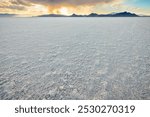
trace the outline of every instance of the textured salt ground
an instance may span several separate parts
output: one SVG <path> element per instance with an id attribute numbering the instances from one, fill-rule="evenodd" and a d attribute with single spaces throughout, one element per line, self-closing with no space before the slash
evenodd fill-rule
<path id="1" fill-rule="evenodd" d="M 149 24 L 150 18 L 1 18 L 0 21 L 0 99 L 150 99 L 150 22 Z"/>

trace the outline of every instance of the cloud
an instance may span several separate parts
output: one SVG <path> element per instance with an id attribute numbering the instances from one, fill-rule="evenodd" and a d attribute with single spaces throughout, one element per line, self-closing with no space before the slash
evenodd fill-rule
<path id="1" fill-rule="evenodd" d="M 0 13 L 3 13 L 16 14 L 24 16 L 34 16 L 43 14 L 48 13 L 48 9 L 43 5 L 38 4 L 34 4 L 31 2 L 27 0 L 0 0 Z"/>
<path id="2" fill-rule="evenodd" d="M 22 6 L 12 5 L 10 6 L 0 6 L 1 10 L 2 8 L 5 9 L 18 10 L 25 10 L 26 8 Z"/>
<path id="3" fill-rule="evenodd" d="M 5 9 L 18 10 L 24 10 L 27 8 L 25 7 L 29 5 L 29 4 L 25 4 L 27 3 L 29 2 L 25 1 L 27 2 L 25 3 L 24 0 L 7 0 L 3 1 L 5 0 L 0 0 L 0 7 L 1 9 Z"/>
<path id="4" fill-rule="evenodd" d="M 108 3 L 116 1 L 120 1 L 118 0 L 26 0 L 34 3 L 37 3 L 49 5 L 68 5 L 75 6 L 90 5 L 94 5 L 100 3 L 104 4 L 102 3 Z"/>
<path id="5" fill-rule="evenodd" d="M 59 14 L 60 13 L 60 9 L 63 7 L 66 7 L 68 10 L 69 14 L 73 13 L 82 14 L 89 14 L 92 10 L 93 7 L 98 4 L 100 5 L 107 4 L 115 3 L 123 0 L 27 0 L 25 1 L 29 1 L 34 4 L 41 4 L 47 6 L 49 10 L 49 13 L 55 13 Z"/>
<path id="6" fill-rule="evenodd" d="M 0 8 L 4 10 L 4 9 L 19 10 L 24 10 L 31 6 L 40 5 L 42 5 L 46 7 L 49 11 L 49 13 L 54 13 L 59 14 L 62 7 L 66 7 L 68 10 L 68 14 L 76 13 L 79 14 L 86 14 L 90 13 L 95 5 L 99 4 L 101 5 L 106 4 L 117 3 L 119 1 L 123 1 L 121 0 L 0 0 Z"/>
<path id="7" fill-rule="evenodd" d="M 32 5 L 29 1 L 25 0 L 11 0 L 10 2 L 12 3 L 10 4 L 17 5 L 30 6 Z"/>
<path id="8" fill-rule="evenodd" d="M 71 15 L 72 13 L 81 14 L 88 14 L 92 12 L 101 13 L 108 13 L 126 10 L 131 11 L 137 11 L 149 13 L 149 9 L 147 10 L 143 9 L 139 10 L 133 6 L 129 4 L 124 4 L 129 0 L 0 0 L 0 12 L 6 13 L 10 12 L 9 13 L 23 14 L 38 15 L 50 13 L 58 14 L 62 13 L 63 10 L 61 9 L 65 9 L 65 13 Z"/>

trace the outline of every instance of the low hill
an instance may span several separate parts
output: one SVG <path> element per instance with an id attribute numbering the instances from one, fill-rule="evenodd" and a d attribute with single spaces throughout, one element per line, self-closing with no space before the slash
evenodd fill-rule
<path id="1" fill-rule="evenodd" d="M 102 14 L 92 13 L 88 15 L 81 15 L 73 14 L 69 16 L 57 14 L 51 14 L 41 15 L 37 17 L 140 17 L 134 13 L 126 12 L 127 11 L 123 12 L 110 14 Z"/>

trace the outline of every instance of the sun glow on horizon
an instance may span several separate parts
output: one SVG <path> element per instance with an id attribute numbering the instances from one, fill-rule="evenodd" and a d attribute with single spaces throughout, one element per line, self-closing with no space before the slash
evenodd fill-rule
<path id="1" fill-rule="evenodd" d="M 66 16 L 74 14 L 74 13 L 80 15 L 87 15 L 91 13 L 106 14 L 108 13 L 125 11 L 131 12 L 142 15 L 149 15 L 150 17 L 150 0 L 107 0 L 84 0 L 78 0 L 78 2 L 75 1 L 77 0 L 0 0 L 0 13 L 16 14 L 20 16 L 35 16 L 47 14 L 55 14 L 66 15 Z"/>
<path id="2" fill-rule="evenodd" d="M 48 13 L 49 12 L 47 7 L 43 6 L 45 5 L 40 5 L 38 4 L 36 5 L 35 5 L 33 9 L 37 10 L 35 11 L 40 11 L 42 13 Z"/>
<path id="3" fill-rule="evenodd" d="M 63 8 L 60 8 L 59 12 L 61 13 L 59 14 L 66 15 L 70 15 L 70 14 L 67 8 L 66 7 L 61 7 Z"/>

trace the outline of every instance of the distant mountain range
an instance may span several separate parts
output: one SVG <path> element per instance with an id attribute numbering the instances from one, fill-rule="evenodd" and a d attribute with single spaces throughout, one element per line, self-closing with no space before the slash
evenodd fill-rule
<path id="1" fill-rule="evenodd" d="M 0 14 L 0 17 L 15 17 L 17 15 L 15 14 L 9 14 L 5 13 L 7 14 Z"/>
<path id="2" fill-rule="evenodd" d="M 102 14 L 92 13 L 88 15 L 81 15 L 73 14 L 69 16 L 56 14 L 53 14 L 41 15 L 37 17 L 139 17 L 139 15 L 134 14 L 136 13 L 125 12 L 127 11 L 118 13 L 106 14 Z"/>
<path id="3" fill-rule="evenodd" d="M 126 11 L 124 12 L 115 13 L 107 14 L 102 14 L 92 13 L 88 15 L 81 15 L 73 14 L 69 16 L 65 15 L 55 14 L 48 14 L 37 16 L 35 17 L 150 17 L 148 16 L 144 16 L 138 15 L 134 13 L 131 13 Z M 0 14 L 0 17 L 17 17 L 17 15 L 15 14 L 9 14 L 5 13 L 7 14 Z"/>

